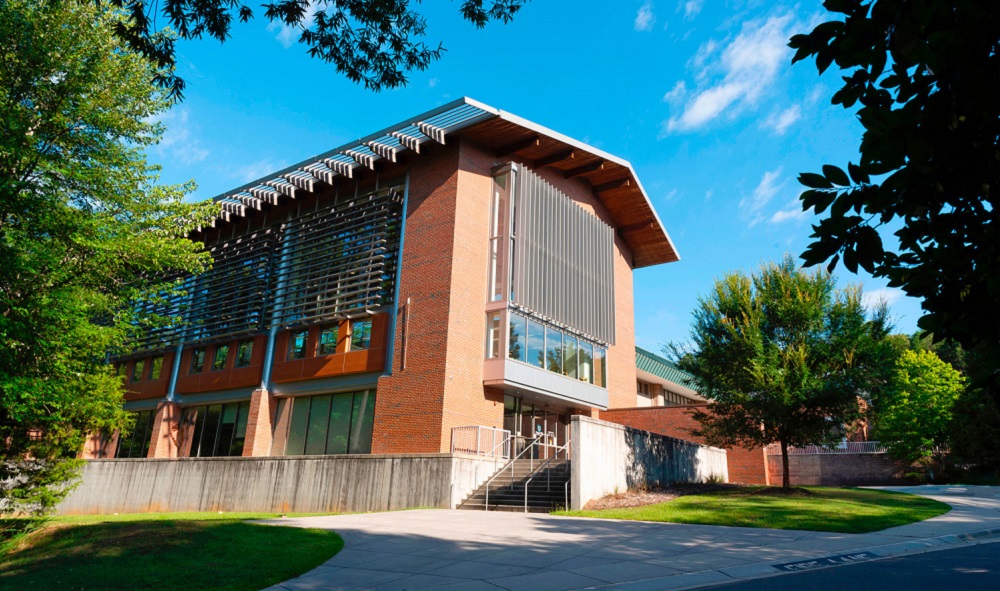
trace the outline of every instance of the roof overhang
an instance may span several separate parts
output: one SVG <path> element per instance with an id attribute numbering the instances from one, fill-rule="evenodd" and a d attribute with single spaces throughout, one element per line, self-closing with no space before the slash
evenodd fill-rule
<path id="1" fill-rule="evenodd" d="M 692 389 L 676 382 L 668 380 L 650 372 L 638 368 L 636 372 L 637 379 L 641 380 L 645 382 L 659 384 L 665 389 L 693 400 L 697 402 L 707 402 L 706 398 L 702 396 Z"/>
<path id="2" fill-rule="evenodd" d="M 514 158 L 536 168 L 548 167 L 568 178 L 579 178 L 589 183 L 595 194 L 607 208 L 616 230 L 633 252 L 633 267 L 638 268 L 680 260 L 677 251 L 630 163 L 624 160 L 510 113 L 489 106 L 464 96 L 457 100 L 369 135 L 260 178 L 213 198 L 221 205 L 218 221 L 233 222 L 255 210 L 264 210 L 313 191 L 317 183 L 333 184 L 342 178 L 353 178 L 366 170 L 377 171 L 385 164 L 395 164 L 406 154 L 420 154 L 422 147 L 445 143 L 449 138 L 466 137 L 494 151 L 498 158 Z"/>

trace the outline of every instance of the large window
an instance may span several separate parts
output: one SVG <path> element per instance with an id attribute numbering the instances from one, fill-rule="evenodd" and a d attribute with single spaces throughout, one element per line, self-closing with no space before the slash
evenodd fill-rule
<path id="1" fill-rule="evenodd" d="M 501 355 L 501 313 L 494 312 L 487 315 L 487 358 L 499 358 Z"/>
<path id="2" fill-rule="evenodd" d="M 579 337 L 533 320 L 514 312 L 510 312 L 507 349 L 509 358 L 536 366 L 571 378 L 600 386 L 606 388 L 606 372 L 605 365 L 606 350 L 602 347 Z M 496 345 L 491 338 L 487 351 L 488 356 Z"/>
<path id="3" fill-rule="evenodd" d="M 212 371 L 219 371 L 224 369 L 228 355 L 229 347 L 228 345 L 217 345 L 214 351 L 214 356 L 212 366 Z"/>
<path id="4" fill-rule="evenodd" d="M 235 362 L 235 367 L 240 368 L 249 366 L 251 361 L 253 349 L 253 340 L 247 340 L 239 343 Z"/>
<path id="5" fill-rule="evenodd" d="M 305 329 L 291 334 L 289 341 L 288 359 L 300 359 L 306 357 L 306 346 L 308 333 Z"/>
<path id="6" fill-rule="evenodd" d="M 494 177 L 493 192 L 491 201 L 489 247 L 489 300 L 494 301 L 502 300 L 508 297 L 507 290 L 510 273 L 510 267 L 507 263 L 510 259 L 510 250 L 512 250 L 514 239 L 512 231 L 508 243 L 507 236 L 511 217 L 509 208 L 511 201 L 509 197 L 511 174 L 509 169 Z"/>
<path id="7" fill-rule="evenodd" d="M 149 410 L 133 413 L 136 423 L 131 431 L 120 435 L 115 456 L 117 458 L 146 458 L 149 450 L 155 416 L 155 411 Z"/>
<path id="8" fill-rule="evenodd" d="M 319 336 L 318 355 L 327 355 L 335 353 L 338 339 L 339 327 L 336 325 L 335 325 L 322 328 Z"/>
<path id="9" fill-rule="evenodd" d="M 370 345 L 372 323 L 371 320 L 351 321 L 351 350 L 361 350 L 368 349 Z"/>
<path id="10" fill-rule="evenodd" d="M 187 457 L 242 456 L 246 432 L 250 401 L 239 402 L 191 407 L 185 408 L 183 412 L 183 423 L 186 429 L 192 429 L 191 446 Z"/>
<path id="11" fill-rule="evenodd" d="M 370 454 L 375 404 L 375 393 L 372 389 L 358 392 L 294 398 L 284 455 L 357 454 Z"/>

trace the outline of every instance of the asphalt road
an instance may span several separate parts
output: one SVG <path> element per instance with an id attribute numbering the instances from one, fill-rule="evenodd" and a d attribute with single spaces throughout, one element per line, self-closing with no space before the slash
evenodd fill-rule
<path id="1" fill-rule="evenodd" d="M 848 589 L 852 591 L 937 591 L 941 590 L 982 591 L 1000 591 L 1000 543 L 993 542 L 951 550 L 939 551 L 811 571 L 712 587 L 712 591 L 838 591 Z"/>

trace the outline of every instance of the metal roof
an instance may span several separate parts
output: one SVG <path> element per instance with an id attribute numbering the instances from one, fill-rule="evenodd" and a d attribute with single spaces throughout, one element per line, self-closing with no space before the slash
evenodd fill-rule
<path id="1" fill-rule="evenodd" d="M 463 135 L 496 150 L 497 156 L 515 157 L 536 167 L 549 166 L 571 179 L 577 177 L 588 181 L 611 215 L 618 231 L 632 250 L 635 268 L 679 260 L 676 249 L 629 162 L 517 116 L 464 97 L 268 175 L 217 196 L 213 200 L 221 204 L 218 220 L 231 222 L 247 215 L 250 211 L 278 205 L 280 199 L 295 199 L 301 191 L 312 192 L 317 182 L 333 184 L 338 177 L 351 178 L 365 169 L 373 171 L 385 163 L 396 163 L 401 152 L 419 154 L 424 145 L 444 144 L 451 135 Z"/>
<path id="2" fill-rule="evenodd" d="M 638 370 L 646 372 L 662 379 L 673 383 L 688 389 L 692 389 L 694 377 L 690 374 L 681 369 L 675 364 L 662 357 L 636 346 L 636 366 Z"/>

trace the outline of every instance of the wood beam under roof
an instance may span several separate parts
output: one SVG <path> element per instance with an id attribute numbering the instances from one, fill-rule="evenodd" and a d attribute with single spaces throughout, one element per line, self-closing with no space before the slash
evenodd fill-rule
<path id="1" fill-rule="evenodd" d="M 626 177 L 593 186 L 593 190 L 595 193 L 599 193 L 615 189 L 631 186 L 631 179 Z"/>
<path id="2" fill-rule="evenodd" d="M 531 147 L 536 147 L 540 145 L 540 135 L 534 135 L 532 136 L 500 147 L 494 151 L 496 157 L 501 158 L 521 151 Z"/>
<path id="3" fill-rule="evenodd" d="M 591 172 L 604 169 L 605 159 L 598 159 L 596 161 L 568 170 L 563 173 L 564 178 L 570 178 Z"/>
<path id="4" fill-rule="evenodd" d="M 535 160 L 534 163 L 534 168 L 541 168 L 575 158 L 575 150 L 571 149 L 558 152 Z"/>
<path id="5" fill-rule="evenodd" d="M 646 229 L 655 226 L 656 222 L 652 219 L 633 223 L 617 227 L 617 231 L 622 233 L 631 232 L 639 230 Z"/>

